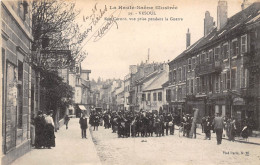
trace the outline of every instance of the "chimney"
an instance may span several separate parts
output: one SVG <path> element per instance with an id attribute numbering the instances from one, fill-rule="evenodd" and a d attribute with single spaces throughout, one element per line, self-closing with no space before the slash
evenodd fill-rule
<path id="1" fill-rule="evenodd" d="M 186 47 L 187 49 L 190 45 L 190 36 L 189 27 L 188 30 L 186 34 Z"/>
<path id="2" fill-rule="evenodd" d="M 217 10 L 217 30 L 219 30 L 224 27 L 227 22 L 227 1 L 223 0 L 219 0 Z"/>
<path id="3" fill-rule="evenodd" d="M 251 5 L 251 3 L 247 0 L 243 0 L 243 2 L 241 6 L 242 10 L 246 9 L 247 7 Z"/>
<path id="4" fill-rule="evenodd" d="M 212 30 L 214 27 L 213 17 L 211 17 L 209 11 L 207 11 L 205 12 L 204 25 L 204 37 L 208 35 Z"/>

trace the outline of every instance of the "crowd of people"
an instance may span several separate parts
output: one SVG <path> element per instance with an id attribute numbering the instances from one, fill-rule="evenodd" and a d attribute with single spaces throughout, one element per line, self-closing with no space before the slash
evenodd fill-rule
<path id="1" fill-rule="evenodd" d="M 104 114 L 93 112 L 94 113 L 90 115 L 90 122 L 91 124 L 91 119 L 97 126 L 100 122 L 100 118 L 104 121 L 104 125 L 105 129 L 113 128 L 112 129 L 112 133 L 117 133 L 119 138 L 122 137 L 139 137 L 137 136 L 145 137 L 154 136 L 160 137 L 166 135 L 174 135 L 174 131 L 175 125 L 180 123 L 180 116 L 174 115 L 169 113 L 165 113 L 160 115 L 148 112 L 130 113 L 132 112 L 112 112 L 114 113 L 108 112 L 104 113 Z M 192 117 L 188 115 L 187 118 L 188 120 L 182 122 L 185 127 L 185 131 L 189 126 L 191 128 Z M 186 130 L 185 134 L 188 134 Z"/>
<path id="2" fill-rule="evenodd" d="M 54 122 L 52 116 L 53 116 L 53 112 L 51 109 L 47 114 L 43 114 L 40 110 L 38 113 L 37 117 L 34 118 L 35 132 L 35 139 L 34 144 L 35 148 L 39 149 L 42 148 L 46 148 L 51 149 L 51 147 L 55 147 L 55 140 L 54 127 L 55 129 Z"/>
<path id="3" fill-rule="evenodd" d="M 216 133 L 217 139 L 217 144 L 221 144 L 222 136 L 226 136 L 230 141 L 234 141 L 236 136 L 241 136 L 246 139 L 250 133 L 250 127 L 247 120 L 243 121 L 240 125 L 238 130 L 238 124 L 234 118 L 229 118 L 221 117 L 219 113 L 217 116 L 204 116 L 199 123 L 191 114 L 176 115 L 169 113 L 165 113 L 159 114 L 148 112 L 140 111 L 139 113 L 125 112 L 110 112 L 100 113 L 93 111 L 90 116 L 90 123 L 96 131 L 101 122 L 99 121 L 103 120 L 105 129 L 111 128 L 113 133 L 117 133 L 119 138 L 136 137 L 150 137 L 154 136 L 159 137 L 167 135 L 174 135 L 175 129 L 176 124 L 179 128 L 179 136 L 184 136 L 190 138 L 196 138 L 196 134 L 197 124 L 201 124 L 202 133 L 205 133 L 205 140 L 211 140 L 211 132 Z M 226 134 L 222 135 L 225 130 Z"/>

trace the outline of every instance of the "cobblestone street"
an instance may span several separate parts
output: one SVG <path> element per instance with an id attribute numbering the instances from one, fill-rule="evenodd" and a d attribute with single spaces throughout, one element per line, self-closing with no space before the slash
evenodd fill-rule
<path id="1" fill-rule="evenodd" d="M 222 164 L 254 164 L 260 160 L 260 147 L 257 145 L 240 143 L 238 142 L 231 142 L 227 140 L 223 140 L 221 145 L 216 145 L 216 140 L 214 137 L 210 140 L 204 140 L 204 136 L 198 134 L 197 139 L 189 139 L 178 135 L 178 130 L 176 131 L 177 135 L 173 135 L 161 137 L 149 137 L 145 138 L 141 137 L 133 138 L 117 138 L 117 133 L 112 133 L 112 129 L 104 129 L 104 127 L 99 127 L 99 131 L 90 131 L 93 137 L 93 140 L 96 146 L 101 162 L 106 165 L 115 164 L 121 165 L 126 164 L 175 164 Z"/>

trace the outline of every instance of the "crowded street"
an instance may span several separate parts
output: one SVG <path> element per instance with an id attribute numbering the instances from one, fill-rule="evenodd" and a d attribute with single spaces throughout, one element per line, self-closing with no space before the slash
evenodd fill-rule
<path id="1" fill-rule="evenodd" d="M 22 157 L 16 160 L 12 165 L 16 165 L 37 164 L 38 161 L 44 164 L 56 165 L 59 164 L 67 165 L 72 164 L 101 164 L 108 165 L 113 164 L 117 165 L 134 164 L 149 164 L 153 165 L 158 164 L 204 164 L 204 162 L 212 162 L 210 164 L 252 164 L 260 160 L 260 149 L 259 145 L 247 143 L 233 142 L 224 139 L 221 145 L 216 145 L 215 133 L 212 133 L 212 140 L 204 140 L 204 134 L 201 133 L 201 129 L 198 129 L 196 140 L 179 135 L 178 127 L 176 126 L 175 134 L 161 137 L 140 137 L 118 138 L 117 133 L 112 133 L 112 129 L 105 129 L 104 126 L 99 126 L 97 131 L 93 131 L 93 127 L 89 127 L 87 130 L 87 139 L 82 139 L 80 133 L 79 118 L 72 118 L 69 123 L 67 131 L 64 125 L 55 135 L 56 137 L 56 147 L 49 149 L 34 149 Z M 256 143 L 260 144 L 260 140 L 255 138 L 250 139 Z"/>
<path id="2" fill-rule="evenodd" d="M 1 55 L 0 59 L 1 77 L 0 86 L 2 90 L 0 95 L 1 115 L 1 165 L 176 165 L 235 165 L 260 164 L 260 158 L 260 0 L 172 0 L 162 1 L 116 0 L 1 0 Z"/>

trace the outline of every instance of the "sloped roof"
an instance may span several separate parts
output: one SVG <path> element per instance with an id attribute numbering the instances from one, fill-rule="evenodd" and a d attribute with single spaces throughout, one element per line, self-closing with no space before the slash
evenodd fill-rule
<path id="1" fill-rule="evenodd" d="M 161 89 L 163 84 L 167 81 L 168 81 L 168 75 L 166 71 L 161 71 L 163 72 L 160 72 L 157 76 L 147 87 L 142 90 L 144 91 L 148 91 L 152 90 Z"/>
<path id="2" fill-rule="evenodd" d="M 246 30 L 246 28 L 250 25 L 260 21 L 260 2 L 256 2 L 251 5 L 245 9 L 239 12 L 233 16 L 229 18 L 226 24 L 223 28 L 218 31 L 216 27 L 206 36 L 201 38 L 192 45 L 190 46 L 174 59 L 169 63 L 171 63 L 185 56 L 186 55 L 197 51 L 205 46 L 215 42 L 219 40 L 225 36 L 226 35 L 233 33 L 240 33 Z"/>

